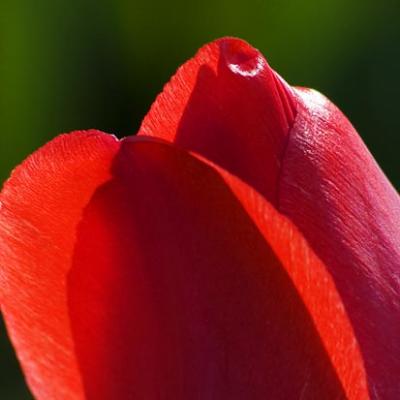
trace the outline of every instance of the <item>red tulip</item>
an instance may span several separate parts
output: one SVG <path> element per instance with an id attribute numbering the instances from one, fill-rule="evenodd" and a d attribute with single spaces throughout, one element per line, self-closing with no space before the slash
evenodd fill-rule
<path id="1" fill-rule="evenodd" d="M 31 390 L 38 399 L 315 399 L 400 399 L 400 200 L 349 122 L 333 104 L 314 91 L 289 87 L 270 67 L 259 52 L 238 39 L 222 39 L 203 47 L 194 58 L 183 65 L 155 102 L 136 137 L 121 140 L 97 131 L 77 132 L 54 139 L 17 167 L 1 192 L 0 231 L 0 300 L 7 327 Z"/>

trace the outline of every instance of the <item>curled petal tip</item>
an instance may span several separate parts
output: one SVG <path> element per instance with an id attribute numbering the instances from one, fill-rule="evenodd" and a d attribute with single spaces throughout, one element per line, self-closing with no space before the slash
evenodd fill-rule
<path id="1" fill-rule="evenodd" d="M 244 41 L 237 39 L 226 39 L 221 41 L 220 47 L 222 59 L 224 60 L 227 66 L 234 74 L 238 74 L 244 77 L 254 77 L 260 73 L 267 65 L 267 64 L 263 56 L 254 48 Z"/>
<path id="2" fill-rule="evenodd" d="M 268 199 L 275 204 L 277 200 L 279 170 L 288 135 L 297 113 L 297 98 L 290 86 L 270 67 L 261 53 L 246 42 L 239 39 L 226 37 L 219 39 L 201 48 L 195 57 L 182 66 L 155 102 L 142 124 L 139 135 L 158 137 L 173 143 L 179 147 L 193 151 L 229 171 L 254 187 Z M 160 117 L 168 114 L 168 118 Z"/>

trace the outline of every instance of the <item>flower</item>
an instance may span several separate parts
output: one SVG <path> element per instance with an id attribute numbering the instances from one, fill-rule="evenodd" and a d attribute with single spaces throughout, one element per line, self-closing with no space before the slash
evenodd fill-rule
<path id="1" fill-rule="evenodd" d="M 332 103 L 316 91 L 290 87 L 254 48 L 239 39 L 223 38 L 205 46 L 179 70 L 154 103 L 137 136 L 120 140 L 98 131 L 75 132 L 55 138 L 16 168 L 1 192 L 0 231 L 0 298 L 3 315 L 29 386 L 37 399 L 294 399 L 302 398 L 395 399 L 399 397 L 400 345 L 398 338 L 400 330 L 400 199 L 349 122 Z"/>

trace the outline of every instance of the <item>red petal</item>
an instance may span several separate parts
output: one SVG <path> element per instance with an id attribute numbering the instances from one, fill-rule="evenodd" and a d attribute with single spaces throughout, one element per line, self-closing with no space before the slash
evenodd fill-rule
<path id="1" fill-rule="evenodd" d="M 120 145 L 112 136 L 93 131 L 88 131 L 59 136 L 31 156 L 15 170 L 1 192 L 0 231 L 0 291 L 2 311 L 11 337 L 30 387 L 37 399 L 83 399 L 81 378 L 77 365 L 70 330 L 66 296 L 66 274 L 71 265 L 77 223 L 80 219 L 83 208 L 89 200 L 96 187 L 108 179 L 111 160 Z"/>
<path id="2" fill-rule="evenodd" d="M 269 200 L 276 204 L 280 162 L 287 142 L 287 136 L 295 115 L 295 100 L 290 87 L 270 68 L 262 55 L 245 42 L 238 39 L 225 38 L 204 46 L 193 59 L 184 64 L 159 96 L 143 122 L 139 134 L 154 136 L 171 141 L 183 148 L 195 151 L 251 184 Z"/>
<path id="3" fill-rule="evenodd" d="M 86 210 L 80 226 L 69 287 L 72 327 L 83 376 L 87 397 L 96 400 L 115 398 L 160 399 L 272 399 L 326 398 L 368 399 L 362 362 L 352 330 L 332 280 L 296 229 L 257 193 L 225 172 L 216 170 L 186 153 L 159 142 L 134 140 L 124 141 L 114 167 L 114 178 L 97 190 Z"/>
<path id="4" fill-rule="evenodd" d="M 310 90 L 299 90 L 300 99 L 297 119 L 291 133 L 283 164 L 280 185 L 280 209 L 299 227 L 314 249 L 330 270 L 350 317 L 364 357 L 371 390 L 375 398 L 400 399 L 400 228 L 400 197 L 390 184 L 349 122 L 337 108 L 320 94 Z"/>
<path id="5" fill-rule="evenodd" d="M 161 137 L 200 154 L 239 177 L 259 191 L 298 226 L 328 267 L 339 289 L 356 331 L 367 365 L 371 393 L 400 399 L 400 340 L 400 200 L 349 122 L 330 102 L 314 92 L 294 91 L 270 69 L 261 55 L 247 44 L 236 39 L 222 39 L 202 48 L 196 56 L 181 68 L 156 101 L 141 127 L 141 133 Z"/>

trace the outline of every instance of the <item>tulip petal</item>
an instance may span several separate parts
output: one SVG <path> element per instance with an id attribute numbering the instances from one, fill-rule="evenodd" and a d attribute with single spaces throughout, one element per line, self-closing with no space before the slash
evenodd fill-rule
<path id="1" fill-rule="evenodd" d="M 297 91 L 300 98 L 298 116 L 291 132 L 282 167 L 279 202 L 280 210 L 289 217 L 302 232 L 332 274 L 353 325 L 365 362 L 371 393 L 377 399 L 396 399 L 400 397 L 400 197 L 384 175 L 352 126 L 342 113 L 326 98 L 315 91 L 305 89 Z"/>
<path id="2" fill-rule="evenodd" d="M 160 94 L 142 124 L 139 134 L 158 137 L 174 143 L 180 147 L 196 152 L 226 169 L 254 187 L 270 201 L 276 204 L 280 164 L 287 141 L 287 135 L 292 124 L 296 113 L 296 101 L 291 88 L 271 69 L 262 55 L 244 41 L 232 38 L 224 38 L 211 43 L 200 49 L 196 56 L 182 66 Z"/>
<path id="3" fill-rule="evenodd" d="M 156 141 L 135 138 L 123 141 L 113 168 L 113 178 L 97 190 L 85 211 L 79 228 L 73 263 L 68 282 L 71 323 L 87 398 L 99 400 L 112 398 L 159 399 L 319 399 L 368 399 L 364 369 L 357 343 L 332 279 L 294 226 L 261 196 L 229 173 L 211 166 L 186 152 Z"/>
<path id="4" fill-rule="evenodd" d="M 376 397 L 400 398 L 399 372 L 400 368 L 400 213 L 400 198 L 380 169 L 350 123 L 336 107 L 321 95 L 313 91 L 291 88 L 270 68 L 259 52 L 240 40 L 227 38 L 216 41 L 202 48 L 196 56 L 181 67 L 152 107 L 141 128 L 140 134 L 161 137 L 183 148 L 194 151 L 240 178 L 253 187 L 293 221 L 326 265 L 334 279 L 350 317 L 366 361 L 371 393 Z"/>
<path id="5" fill-rule="evenodd" d="M 109 178 L 110 163 L 119 146 L 114 137 L 95 131 L 89 131 L 60 136 L 33 154 L 13 172 L 12 176 L 5 184 L 0 196 L 0 298 L 2 310 L 8 330 L 29 385 L 37 399 L 83 399 L 82 385 L 71 336 L 66 297 L 66 274 L 71 265 L 77 225 L 84 207 L 97 187 Z"/>

